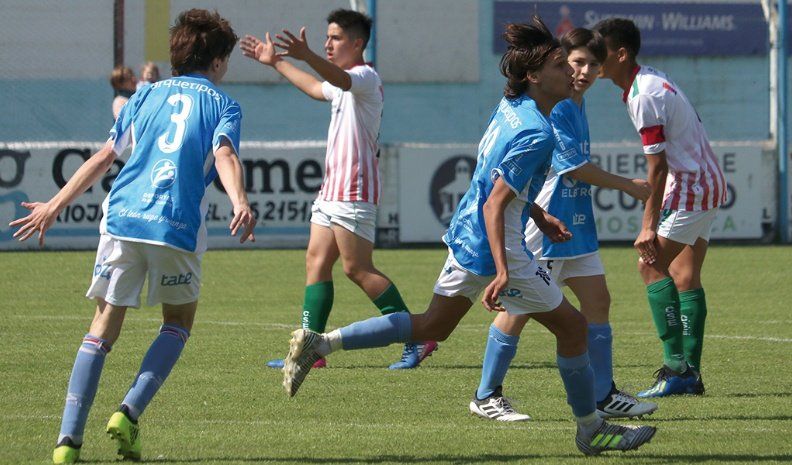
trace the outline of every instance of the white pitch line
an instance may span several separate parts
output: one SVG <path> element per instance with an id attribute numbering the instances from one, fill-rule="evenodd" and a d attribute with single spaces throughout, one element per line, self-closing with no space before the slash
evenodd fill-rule
<path id="1" fill-rule="evenodd" d="M 300 326 L 294 324 L 271 323 L 261 322 L 222 321 L 214 320 L 199 320 L 195 322 L 198 327 L 205 325 L 228 326 L 248 326 L 291 330 L 296 329 Z M 771 337 L 743 335 L 705 335 L 705 339 L 743 340 L 782 343 L 792 343 L 792 338 Z M 75 315 L 14 315 L 14 318 L 35 320 L 76 320 L 89 321 L 90 317 Z M 487 324 L 463 324 L 458 326 L 456 330 L 469 331 L 479 331 L 483 332 L 487 330 Z M 648 336 L 655 335 L 653 331 L 617 331 L 616 336 Z M 531 336 L 541 335 L 551 337 L 550 333 L 537 327 L 528 327 L 523 331 Z M 135 318 L 128 321 L 160 323 L 162 319 L 152 318 Z"/>
<path id="2" fill-rule="evenodd" d="M 473 424 L 462 424 L 448 421 L 435 423 L 422 422 L 412 426 L 429 427 L 434 431 L 443 430 L 457 431 L 461 430 L 476 431 L 506 430 L 537 431 L 574 431 L 574 426 L 571 421 L 553 419 L 549 420 L 537 420 L 526 422 L 504 424 L 497 422 L 487 422 L 477 419 L 473 419 Z M 262 426 L 291 427 L 302 424 L 302 420 L 250 420 L 228 419 L 210 419 L 176 420 L 158 419 L 155 423 L 168 425 L 191 424 L 199 425 Z M 717 427 L 697 428 L 699 427 L 686 428 L 686 423 L 692 421 L 704 421 L 708 419 L 683 419 L 675 423 L 673 428 L 677 431 L 703 432 L 710 433 L 717 431 L 761 433 L 776 432 L 783 432 L 777 429 L 762 427 L 736 428 L 732 425 L 724 425 Z M 350 428 L 366 430 L 377 429 L 390 431 L 412 425 L 408 423 L 370 423 L 348 422 L 329 422 L 322 424 L 332 429 L 341 428 Z M 48 421 L 59 420 L 61 416 L 51 415 L 0 415 L 0 419 L 6 421 Z M 725 421 L 758 421 L 749 418 Z"/>

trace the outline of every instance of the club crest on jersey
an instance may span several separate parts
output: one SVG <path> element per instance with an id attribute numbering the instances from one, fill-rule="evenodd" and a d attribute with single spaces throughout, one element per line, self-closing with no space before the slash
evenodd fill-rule
<path id="1" fill-rule="evenodd" d="M 153 166 L 151 173 L 151 183 L 153 187 L 162 189 L 171 187 L 175 182 L 177 175 L 177 168 L 173 161 L 166 159 L 161 159 Z"/>
<path id="2" fill-rule="evenodd" d="M 577 185 L 578 181 L 577 179 L 571 177 L 566 175 L 562 175 L 562 182 L 565 187 L 569 188 L 573 188 Z"/>

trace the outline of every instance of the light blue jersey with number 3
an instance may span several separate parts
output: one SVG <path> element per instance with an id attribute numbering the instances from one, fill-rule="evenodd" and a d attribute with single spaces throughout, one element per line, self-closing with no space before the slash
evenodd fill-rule
<path id="1" fill-rule="evenodd" d="M 529 218 L 529 210 L 549 167 L 550 159 L 555 143 L 552 129 L 549 119 L 541 113 L 532 99 L 526 96 L 513 99 L 502 99 L 489 121 L 488 128 L 479 144 L 477 164 L 469 189 L 461 200 L 443 240 L 452 251 L 456 260 L 464 268 L 477 275 L 486 276 L 495 274 L 496 270 L 488 240 L 483 213 L 483 207 L 492 190 L 497 179 L 501 178 L 516 195 L 504 211 L 505 248 L 510 268 L 517 261 L 531 261 L 532 255 L 525 246 L 524 231 Z"/>
<path id="2" fill-rule="evenodd" d="M 205 219 L 208 206 L 205 194 L 207 187 L 217 175 L 214 165 L 214 154 L 225 137 L 239 154 L 241 107 L 202 75 L 185 75 L 164 80 L 142 88 L 133 95 L 123 108 L 110 134 L 116 154 L 120 154 L 131 144 L 133 148 L 129 160 L 118 175 L 103 206 L 105 215 L 100 231 L 118 239 L 166 246 L 190 252 L 201 253 L 206 250 L 206 234 Z"/>

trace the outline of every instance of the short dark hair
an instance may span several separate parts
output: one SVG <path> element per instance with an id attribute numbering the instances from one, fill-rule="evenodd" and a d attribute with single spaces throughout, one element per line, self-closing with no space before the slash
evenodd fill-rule
<path id="1" fill-rule="evenodd" d="M 625 48 L 632 59 L 638 56 L 641 46 L 641 39 L 639 30 L 632 20 L 624 18 L 610 18 L 601 21 L 594 26 L 594 30 L 600 33 L 606 40 L 610 47 L 616 49 L 621 48 Z"/>
<path id="2" fill-rule="evenodd" d="M 353 10 L 343 9 L 335 9 L 327 16 L 327 24 L 335 23 L 339 26 L 348 34 L 353 38 L 358 38 L 363 39 L 363 50 L 367 45 L 370 37 L 372 26 L 372 19 L 366 15 Z"/>
<path id="3" fill-rule="evenodd" d="M 500 71 L 508 79 L 504 91 L 505 97 L 512 99 L 518 97 L 527 91 L 528 87 L 527 74 L 539 70 L 543 65 L 552 52 L 560 48 L 560 43 L 548 29 L 539 16 L 534 15 L 529 24 L 507 24 L 503 36 L 507 44 L 507 49 L 500 61 Z"/>
<path id="4" fill-rule="evenodd" d="M 568 54 L 575 49 L 582 48 L 588 49 L 600 63 L 604 62 L 607 56 L 607 49 L 605 45 L 603 37 L 597 32 L 584 28 L 576 28 L 563 35 L 560 39 L 561 45 Z"/>
<path id="5" fill-rule="evenodd" d="M 175 23 L 170 29 L 170 47 L 172 74 L 178 76 L 192 72 L 207 70 L 215 58 L 224 58 L 230 55 L 238 39 L 228 21 L 220 16 L 217 11 L 211 12 L 204 9 L 191 9 L 180 13 Z"/>

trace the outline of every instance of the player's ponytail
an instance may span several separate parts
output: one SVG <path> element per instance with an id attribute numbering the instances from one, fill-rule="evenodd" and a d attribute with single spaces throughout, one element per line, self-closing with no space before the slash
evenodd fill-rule
<path id="1" fill-rule="evenodd" d="M 507 49 L 500 61 L 500 72 L 508 79 L 504 91 L 504 96 L 510 99 L 519 97 L 528 90 L 529 83 L 527 79 L 527 75 L 540 69 L 551 52 L 560 47 L 558 40 L 554 38 L 539 16 L 534 15 L 530 24 L 507 24 L 503 36 L 507 44 Z"/>

